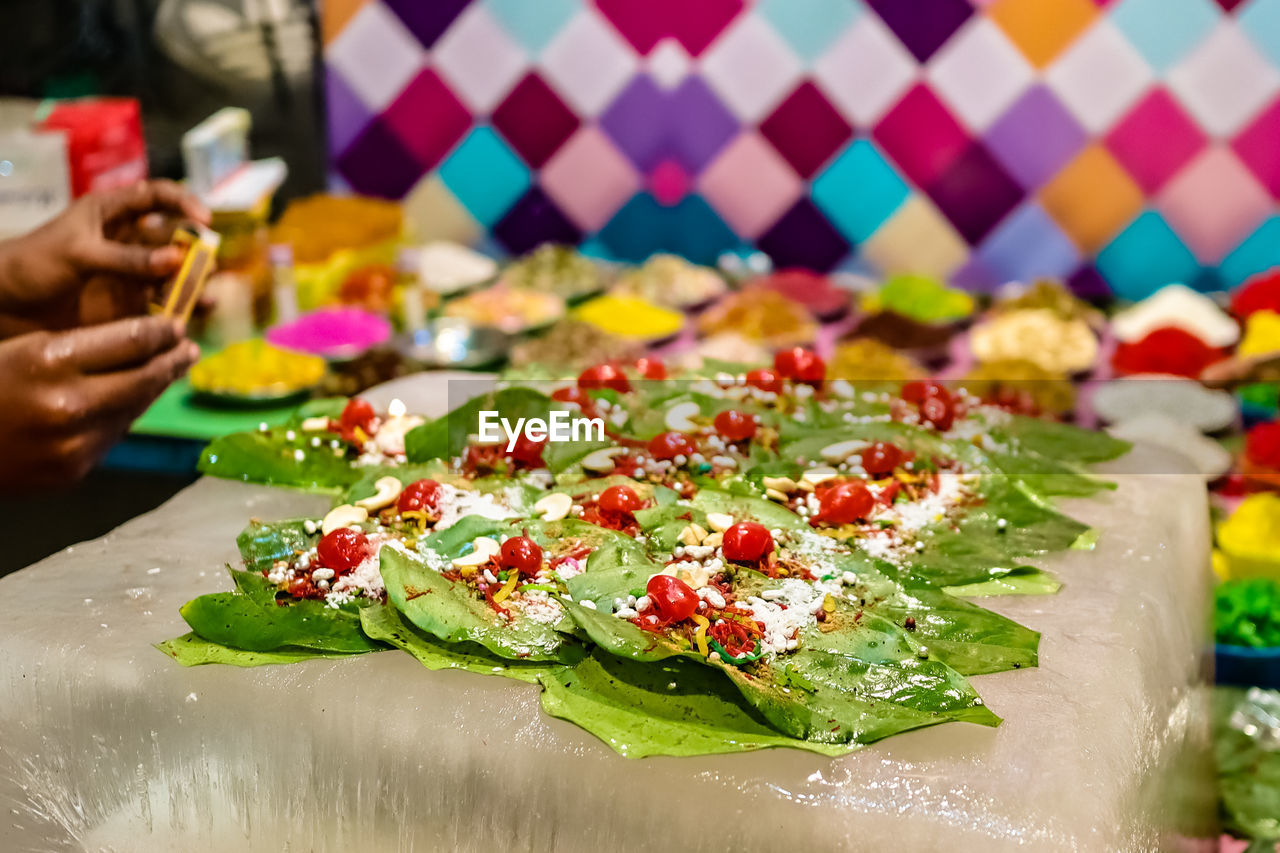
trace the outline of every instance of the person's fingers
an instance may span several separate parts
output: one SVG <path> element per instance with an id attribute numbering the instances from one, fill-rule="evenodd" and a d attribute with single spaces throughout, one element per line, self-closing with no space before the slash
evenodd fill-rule
<path id="1" fill-rule="evenodd" d="M 192 341 L 182 341 L 169 350 L 154 357 L 144 364 L 127 370 L 96 375 L 88 379 L 82 399 L 87 418 L 127 424 L 137 417 L 174 381 L 183 375 L 199 357 L 199 347 Z"/>
<path id="2" fill-rule="evenodd" d="M 55 364 L 65 364 L 87 373 L 109 372 L 137 365 L 173 348 L 182 337 L 181 324 L 171 318 L 155 316 L 131 318 L 50 335 L 45 346 L 45 360 Z"/>
<path id="3" fill-rule="evenodd" d="M 145 215 L 136 221 L 135 226 L 132 230 L 132 241 L 155 246 L 163 246 L 169 243 L 172 239 L 175 229 L 181 220 L 177 217 L 160 212 L 153 212 Z"/>
<path id="4" fill-rule="evenodd" d="M 166 180 L 140 181 L 132 186 L 105 191 L 99 197 L 100 210 L 105 221 L 109 222 L 127 216 L 136 217 L 155 211 L 166 211 L 182 215 L 207 225 L 210 219 L 210 212 L 200 201 L 175 182 Z"/>
<path id="5" fill-rule="evenodd" d="M 138 278 L 156 278 L 171 274 L 181 265 L 184 253 L 181 247 L 168 245 L 157 248 L 149 246 L 117 242 L 101 239 L 88 241 L 78 252 L 78 259 L 82 265 L 93 270 Z"/>

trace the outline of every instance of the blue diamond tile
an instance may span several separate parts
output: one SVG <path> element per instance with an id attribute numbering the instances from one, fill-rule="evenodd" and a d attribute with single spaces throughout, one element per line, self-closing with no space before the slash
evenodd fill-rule
<path id="1" fill-rule="evenodd" d="M 1280 216 L 1273 216 L 1266 221 L 1223 260 L 1218 271 L 1226 286 L 1232 288 L 1238 286 L 1251 276 L 1280 266 Z"/>
<path id="2" fill-rule="evenodd" d="M 1265 55 L 1275 64 L 1280 65 L 1280 0 L 1254 0 L 1238 11 L 1237 19 L 1241 28 L 1258 46 Z"/>
<path id="3" fill-rule="evenodd" d="M 1112 6 L 1110 19 L 1124 34 L 1156 71 L 1163 72 L 1175 64 L 1210 33 L 1221 16 L 1220 7 L 1210 0 L 1121 0 Z"/>
<path id="4" fill-rule="evenodd" d="M 714 264 L 720 253 L 738 245 L 738 239 L 702 198 L 688 195 L 675 206 L 663 206 L 649 193 L 640 193 L 627 202 L 602 229 L 597 237 L 616 258 L 639 263 L 655 252 L 669 252 L 682 255 L 695 263 Z"/>
<path id="5" fill-rule="evenodd" d="M 531 182 L 528 169 L 521 160 L 489 126 L 479 126 L 474 129 L 444 161 L 439 170 L 441 178 L 469 212 L 484 226 L 491 228 L 529 187 Z"/>
<path id="6" fill-rule="evenodd" d="M 814 202 L 847 239 L 855 243 L 864 242 L 894 213 L 910 194 L 909 187 L 868 139 L 858 139 L 847 148 L 814 181 L 812 195 Z"/>
<path id="7" fill-rule="evenodd" d="M 575 0 L 485 0 L 486 7 L 502 24 L 504 29 L 534 55 L 543 49 L 561 30 L 581 4 Z"/>
<path id="8" fill-rule="evenodd" d="M 1200 273 L 1200 266 L 1191 252 L 1159 214 L 1149 210 L 1140 215 L 1100 252 L 1097 258 L 1097 268 L 1110 284 L 1116 295 L 1134 301 L 1141 300 L 1169 283 L 1196 281 Z"/>
<path id="9" fill-rule="evenodd" d="M 1030 281 L 1040 278 L 1064 279 L 1078 266 L 1081 260 L 1077 248 L 1039 204 L 1030 202 L 1015 212 L 999 225 L 980 247 L 978 255 L 985 267 L 992 272 L 1000 283 L 1011 281 Z"/>
<path id="10" fill-rule="evenodd" d="M 824 52 L 843 32 L 867 11 L 860 0 L 762 0 L 756 8 L 756 13 L 768 20 L 774 31 L 784 39 L 801 59 L 811 62 Z"/>

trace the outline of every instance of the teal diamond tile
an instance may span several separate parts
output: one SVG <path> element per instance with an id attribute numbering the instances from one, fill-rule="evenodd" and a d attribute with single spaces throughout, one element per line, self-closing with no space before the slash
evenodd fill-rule
<path id="1" fill-rule="evenodd" d="M 1280 0 L 1253 0 L 1237 12 L 1237 19 L 1241 28 L 1268 58 L 1276 65 L 1280 65 Z"/>
<path id="2" fill-rule="evenodd" d="M 529 171 L 519 157 L 487 126 L 477 126 L 441 165 L 439 171 L 442 180 L 472 215 L 487 228 L 493 226 L 519 197 L 526 192 L 531 182 Z"/>
<path id="3" fill-rule="evenodd" d="M 869 140 L 859 139 L 846 148 L 814 182 L 812 196 L 815 203 L 845 236 L 855 243 L 864 242 L 894 213 L 910 194 L 909 187 Z"/>
<path id="4" fill-rule="evenodd" d="M 1113 6 L 1110 17 L 1112 21 L 1157 72 L 1162 72 L 1174 65 L 1211 32 L 1221 15 L 1220 7 L 1210 0 L 1121 0 Z"/>
<path id="5" fill-rule="evenodd" d="M 763 16 L 801 59 L 811 62 L 824 52 L 838 37 L 866 11 L 860 0 L 762 0 L 755 12 Z"/>
<path id="6" fill-rule="evenodd" d="M 484 0 L 487 8 L 510 34 L 534 55 L 547 45 L 562 29 L 581 4 L 575 0 Z"/>
<path id="7" fill-rule="evenodd" d="M 1230 288 L 1238 286 L 1251 276 L 1280 266 L 1280 216 L 1273 216 L 1266 221 L 1223 260 L 1218 271 L 1225 284 Z"/>
<path id="8" fill-rule="evenodd" d="M 1118 296 L 1135 301 L 1147 297 L 1163 286 L 1171 283 L 1196 281 L 1200 273 L 1200 267 L 1191 252 L 1159 214 L 1149 210 L 1140 215 L 1098 254 L 1096 266 Z"/>

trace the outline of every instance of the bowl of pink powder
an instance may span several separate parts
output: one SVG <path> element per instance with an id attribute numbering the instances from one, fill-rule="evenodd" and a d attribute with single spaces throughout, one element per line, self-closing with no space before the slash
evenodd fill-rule
<path id="1" fill-rule="evenodd" d="M 286 349 L 317 355 L 333 361 L 341 361 L 355 358 L 372 348 L 387 342 L 392 334 L 391 324 L 386 318 L 355 307 L 334 307 L 321 309 L 302 315 L 293 321 L 273 327 L 266 332 L 266 340 L 273 345 Z"/>

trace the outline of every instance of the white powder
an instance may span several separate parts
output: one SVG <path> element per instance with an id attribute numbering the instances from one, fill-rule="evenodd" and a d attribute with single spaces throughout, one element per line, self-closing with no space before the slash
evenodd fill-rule
<path id="1" fill-rule="evenodd" d="M 445 530 L 466 516 L 478 516 L 495 520 L 502 520 L 519 516 L 519 514 L 498 501 L 492 494 L 461 490 L 447 484 L 441 484 L 441 499 L 438 506 L 441 516 L 434 526 L 436 530 Z M 509 498 L 511 493 L 523 497 L 519 487 L 508 487 L 503 496 Z"/>

